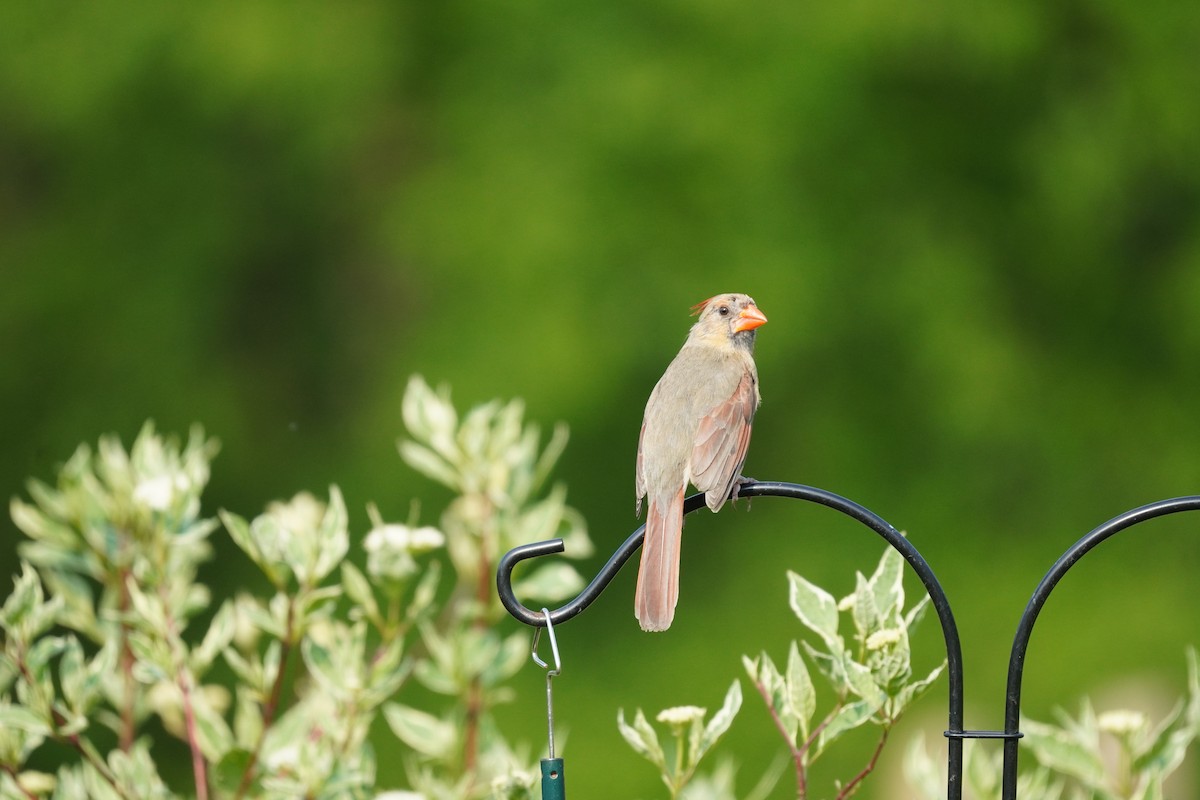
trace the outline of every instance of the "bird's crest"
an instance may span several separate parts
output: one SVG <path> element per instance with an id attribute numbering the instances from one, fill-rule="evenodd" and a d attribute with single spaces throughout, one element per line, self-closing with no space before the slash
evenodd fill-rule
<path id="1" fill-rule="evenodd" d="M 692 306 L 690 310 L 692 316 L 699 316 L 704 311 L 708 304 L 712 302 L 718 296 L 713 296 L 698 303 Z"/>

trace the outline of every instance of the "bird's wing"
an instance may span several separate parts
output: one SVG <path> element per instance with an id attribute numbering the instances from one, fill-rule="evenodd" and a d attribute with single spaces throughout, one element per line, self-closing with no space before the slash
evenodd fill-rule
<path id="1" fill-rule="evenodd" d="M 691 455 L 691 482 L 701 491 L 705 492 L 707 505 L 715 512 L 728 497 L 739 475 L 746 456 L 754 416 L 758 403 L 756 380 L 753 370 L 747 370 L 743 374 L 736 388 L 729 398 L 715 406 L 700 419 Z"/>
<path id="2" fill-rule="evenodd" d="M 635 511 L 635 516 L 640 516 L 642 500 L 646 496 L 647 492 L 643 461 L 643 443 L 646 425 L 644 420 L 640 429 L 636 461 L 635 482 L 635 494 L 636 498 Z"/>

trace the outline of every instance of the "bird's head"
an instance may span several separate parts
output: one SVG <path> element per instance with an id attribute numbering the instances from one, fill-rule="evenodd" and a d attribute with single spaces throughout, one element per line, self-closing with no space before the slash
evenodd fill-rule
<path id="1" fill-rule="evenodd" d="M 746 294 L 729 293 L 716 295 L 694 306 L 692 312 L 699 317 L 688 337 L 710 344 L 752 346 L 757 328 L 767 322 L 766 316 L 758 309 L 754 300 Z"/>

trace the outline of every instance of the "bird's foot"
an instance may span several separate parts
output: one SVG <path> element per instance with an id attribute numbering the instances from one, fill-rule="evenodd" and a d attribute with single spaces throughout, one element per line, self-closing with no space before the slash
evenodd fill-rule
<path id="1" fill-rule="evenodd" d="M 736 505 L 736 501 L 740 498 L 740 490 L 743 485 L 757 483 L 757 479 L 739 475 L 734 481 L 730 496 L 730 501 Z M 746 502 L 748 511 L 750 507 L 750 498 L 746 498 Z"/>

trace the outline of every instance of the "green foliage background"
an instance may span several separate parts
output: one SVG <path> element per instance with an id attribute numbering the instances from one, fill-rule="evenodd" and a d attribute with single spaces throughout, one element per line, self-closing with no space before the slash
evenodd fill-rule
<path id="1" fill-rule="evenodd" d="M 316 4 L 6 4 L 0 29 L 0 431 L 0 486 L 12 496 L 30 474 L 44 478 L 81 443 L 113 430 L 129 442 L 148 416 L 169 432 L 198 421 L 224 441 L 206 502 L 253 516 L 269 500 L 338 482 L 365 532 L 365 503 L 375 500 L 387 518 L 405 518 L 413 496 L 433 523 L 446 496 L 396 458 L 400 395 L 411 372 L 452 385 L 458 405 L 521 395 L 534 419 L 569 422 L 573 435 L 560 472 L 602 552 L 633 531 L 632 464 L 644 398 L 687 331 L 689 305 L 719 291 L 749 291 L 770 318 L 757 350 L 764 397 L 747 468 L 751 476 L 815 484 L 857 499 L 907 531 L 944 582 L 964 636 L 969 727 L 1000 727 L 1007 653 L 1022 605 L 1054 558 L 1093 525 L 1142 502 L 1200 491 L 1200 69 L 1200 6 L 1180 0 L 978 3 L 856 0 L 839 4 L 483 2 Z M 745 653 L 784 646 L 798 632 L 786 606 L 785 566 L 843 593 L 878 558 L 878 542 L 822 512 L 765 499 L 689 521 L 680 616 L 667 636 L 644 636 L 632 621 L 632 568 L 590 612 L 559 631 L 566 671 L 555 685 L 573 790 L 583 796 L 654 796 L 656 778 L 625 749 L 614 724 L 616 707 L 716 704 Z M 1167 680 L 1181 694 L 1183 647 L 1198 627 L 1196 519 L 1153 523 L 1093 553 L 1051 599 L 1030 647 L 1025 710 L 1038 717 L 1129 672 Z M 749 703 L 728 737 L 749 784 L 777 747 L 764 711 Z M 508 722 L 530 740 L 543 736 L 540 671 L 533 669 Z M 944 724 L 944 687 L 923 700 L 934 735 Z M 14 566 L 16 530 L 5 521 L 0 560 Z M 925 626 L 928 666 L 940 659 L 935 625 Z M 223 566 L 206 580 L 252 580 Z M 882 778 L 865 795 L 895 796 Z"/>

